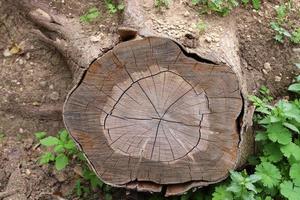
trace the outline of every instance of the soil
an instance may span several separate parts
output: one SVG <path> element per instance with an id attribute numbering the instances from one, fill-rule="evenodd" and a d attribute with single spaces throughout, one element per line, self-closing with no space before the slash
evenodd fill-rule
<path id="1" fill-rule="evenodd" d="M 23 13 L 5 0 L 0 0 L 0 133 L 4 133 L 5 137 L 0 140 L 0 191 L 11 191 L 9 177 L 17 173 L 20 180 L 20 188 L 25 187 L 25 199 L 57 199 L 62 198 L 77 199 L 72 193 L 75 181 L 79 177 L 73 170 L 75 162 L 65 170 L 57 174 L 51 165 L 40 166 L 37 161 L 42 151 L 40 147 L 35 146 L 36 142 L 33 133 L 39 131 L 45 131 L 52 136 L 64 127 L 61 117 L 61 109 L 67 93 L 71 87 L 72 76 L 59 52 L 41 42 L 30 32 L 34 26 Z M 249 89 L 249 93 L 254 93 L 262 84 L 270 88 L 272 94 L 277 97 L 287 96 L 286 89 L 298 72 L 293 63 L 300 61 L 300 45 L 294 45 L 287 41 L 282 44 L 277 43 L 273 38 L 274 34 L 269 25 L 274 19 L 275 12 L 274 8 L 279 2 L 264 1 L 260 11 L 253 11 L 250 6 L 237 8 L 229 15 L 237 21 L 237 29 L 239 41 L 239 53 L 248 79 L 252 79 L 254 83 Z M 117 27 L 121 20 L 122 14 L 110 14 L 102 1 L 94 0 L 77 1 L 73 0 L 48 0 L 49 6 L 55 11 L 71 18 L 80 16 L 91 7 L 97 7 L 102 15 L 95 21 L 89 24 L 83 24 L 87 36 L 101 36 L 101 34 L 116 34 Z M 195 25 L 199 20 L 197 13 L 186 1 L 180 1 L 176 6 L 181 6 L 177 15 L 171 14 L 166 10 L 158 11 L 151 5 L 146 5 L 151 15 L 152 20 L 156 22 L 162 19 L 169 19 L 180 26 L 188 27 L 183 33 L 190 32 L 198 34 L 204 43 L 213 44 L 217 39 L 209 30 L 215 28 L 210 26 L 210 20 L 222 20 L 222 16 L 210 15 L 200 16 L 201 20 L 207 24 L 207 28 L 203 34 L 196 31 Z M 289 22 L 295 27 L 300 26 L 299 13 L 299 6 L 290 12 Z M 5 55 L 5 51 L 16 45 L 21 46 L 22 50 L 10 56 Z M 116 189 L 113 191 L 119 195 L 113 199 L 128 198 L 124 190 Z M 89 199 L 103 199 L 101 192 L 95 192 Z M 175 18 L 179 16 L 188 20 L 190 24 L 181 23 Z M 47 113 L 42 115 L 35 112 L 42 108 L 48 108 Z M 171 33 L 172 27 L 165 27 L 165 31 Z M 135 194 L 134 198 L 142 199 L 141 194 Z"/>

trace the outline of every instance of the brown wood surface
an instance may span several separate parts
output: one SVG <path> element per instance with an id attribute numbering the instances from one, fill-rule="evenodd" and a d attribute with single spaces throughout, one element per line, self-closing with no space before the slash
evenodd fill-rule
<path id="1" fill-rule="evenodd" d="M 227 176 L 229 170 L 234 168 L 237 161 L 237 155 L 239 139 L 239 131 L 237 125 L 237 119 L 241 112 L 243 102 L 241 97 L 239 84 L 235 73 L 226 65 L 219 65 L 200 62 L 193 58 L 187 56 L 177 44 L 169 39 L 151 37 L 139 40 L 121 43 L 98 59 L 89 67 L 83 79 L 75 90 L 71 93 L 64 106 L 64 121 L 69 132 L 80 146 L 100 178 L 106 183 L 116 186 L 122 186 L 148 188 L 147 190 L 157 191 L 161 190 L 160 185 L 170 185 L 175 190 L 183 184 L 196 182 L 205 185 L 218 181 Z"/>

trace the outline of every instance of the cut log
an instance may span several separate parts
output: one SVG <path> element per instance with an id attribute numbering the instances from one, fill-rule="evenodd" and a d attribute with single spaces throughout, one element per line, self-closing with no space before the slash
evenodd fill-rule
<path id="1" fill-rule="evenodd" d="M 160 185 L 174 185 L 194 181 L 206 184 L 215 182 L 227 176 L 228 170 L 233 169 L 237 161 L 237 155 L 239 139 L 239 129 L 237 123 L 237 119 L 241 112 L 243 103 L 238 80 L 236 75 L 229 66 L 202 62 L 191 57 L 174 42 L 169 39 L 151 37 L 140 40 L 121 43 L 98 59 L 90 66 L 78 87 L 71 94 L 65 104 L 63 117 L 66 127 L 85 153 L 87 157 L 102 180 L 109 185 L 120 186 L 137 182 L 148 182 Z"/>
<path id="2" fill-rule="evenodd" d="M 119 30 L 121 41 L 130 40 L 116 45 L 117 41 L 112 38 L 110 45 L 104 48 L 91 42 L 84 34 L 78 20 L 52 14 L 47 7 L 33 5 L 34 0 L 22 0 L 14 3 L 28 13 L 31 20 L 43 29 L 34 31 L 40 39 L 58 49 L 65 58 L 73 75 L 74 85 L 68 96 L 64 105 L 63 118 L 67 129 L 86 157 L 91 167 L 100 179 L 109 185 L 142 191 L 159 192 L 165 187 L 165 196 L 181 194 L 194 187 L 201 187 L 224 180 L 228 175 L 228 171 L 242 166 L 253 149 L 253 138 L 250 127 L 253 109 L 249 109 L 247 99 L 247 87 L 238 55 L 238 42 L 235 34 L 234 21 L 229 18 L 225 19 L 222 29 L 216 30 L 220 36 L 219 47 L 205 46 L 191 34 L 187 34 L 178 40 L 156 31 L 152 20 L 137 0 L 125 0 L 124 22 Z M 144 0 L 145 5 L 153 1 Z"/>

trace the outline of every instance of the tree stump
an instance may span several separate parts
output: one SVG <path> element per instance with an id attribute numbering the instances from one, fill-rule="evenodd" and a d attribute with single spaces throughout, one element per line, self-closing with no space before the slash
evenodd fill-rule
<path id="1" fill-rule="evenodd" d="M 233 169 L 237 160 L 237 154 L 239 138 L 237 119 L 242 109 L 242 100 L 238 81 L 236 75 L 229 66 L 203 62 L 191 57 L 172 40 L 163 38 L 150 37 L 140 40 L 121 43 L 98 59 L 90 66 L 79 85 L 70 95 L 65 104 L 63 116 L 67 129 L 80 146 L 97 173 L 105 183 L 116 186 L 120 186 L 137 182 L 147 182 L 159 185 L 175 185 L 194 181 L 208 183 L 215 182 L 226 177 L 228 170 Z"/>
<path id="2" fill-rule="evenodd" d="M 152 21 L 139 0 L 124 0 L 125 7 L 123 24 L 119 28 L 120 40 L 114 40 L 111 35 L 110 46 L 103 47 L 90 41 L 82 29 L 78 19 L 71 19 L 58 14 L 53 14 L 47 6 L 35 0 L 11 1 L 27 13 L 31 21 L 41 28 L 33 30 L 41 40 L 57 49 L 65 57 L 73 77 L 74 86 L 67 97 L 63 111 L 63 119 L 69 132 L 86 157 L 90 166 L 101 180 L 110 185 L 143 191 L 157 192 L 164 191 L 166 196 L 182 194 L 191 188 L 204 186 L 222 181 L 228 176 L 228 172 L 241 166 L 253 149 L 253 137 L 250 129 L 252 120 L 253 109 L 249 109 L 247 99 L 247 85 L 237 51 L 238 42 L 235 34 L 234 23 L 230 18 L 225 22 L 220 35 L 219 47 L 206 48 L 191 34 L 184 35 L 181 42 L 156 32 Z M 154 2 L 151 0 L 143 0 L 144 4 Z"/>

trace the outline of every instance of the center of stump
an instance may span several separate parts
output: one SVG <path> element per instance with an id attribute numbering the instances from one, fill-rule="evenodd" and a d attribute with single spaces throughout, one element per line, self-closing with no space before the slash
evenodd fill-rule
<path id="1" fill-rule="evenodd" d="M 172 161 L 184 157 L 198 145 L 201 137 L 201 130 L 200 130 L 203 114 L 208 111 L 208 101 L 204 91 L 196 91 L 193 86 L 178 74 L 172 71 L 166 70 L 152 75 L 143 77 L 136 80 L 120 95 L 113 94 L 112 98 L 117 100 L 109 114 L 106 114 L 104 125 L 105 130 L 107 130 L 105 135 L 112 149 L 120 153 L 136 157 L 142 157 L 146 159 L 157 161 Z"/>

